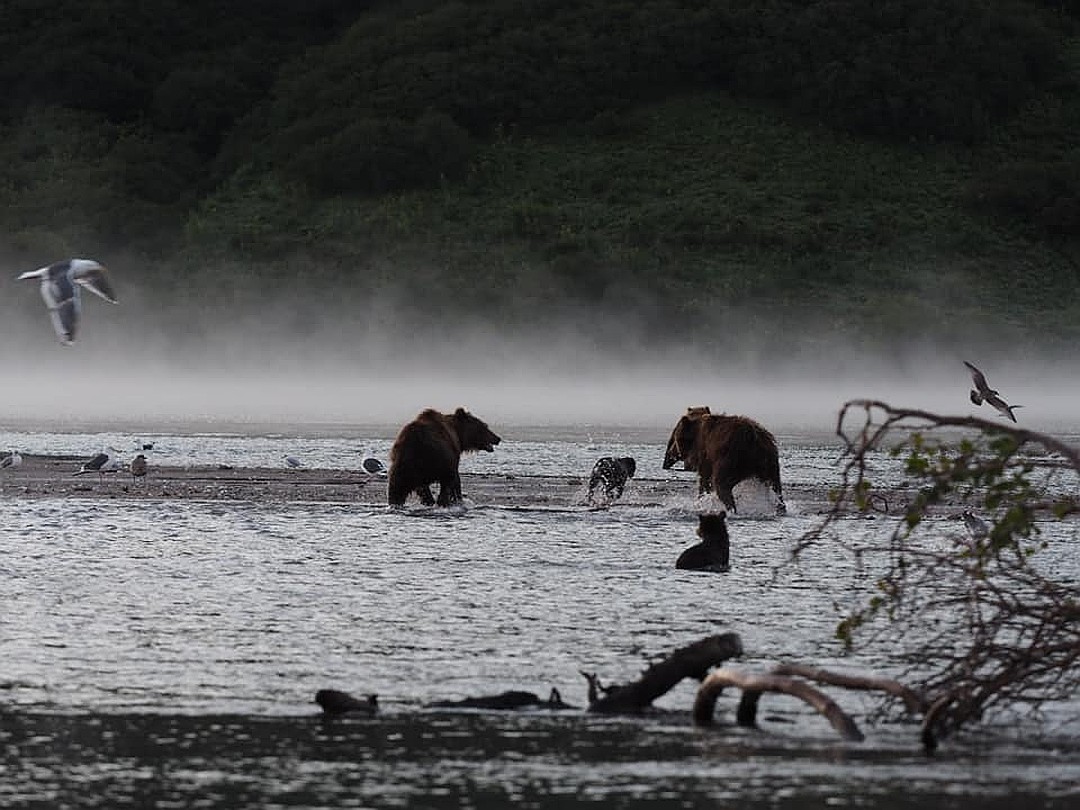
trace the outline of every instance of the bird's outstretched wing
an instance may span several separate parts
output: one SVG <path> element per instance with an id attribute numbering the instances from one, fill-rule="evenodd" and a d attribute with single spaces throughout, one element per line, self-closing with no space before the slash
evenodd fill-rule
<path id="1" fill-rule="evenodd" d="M 110 456 L 106 453 L 102 452 L 97 454 L 87 461 L 82 466 L 74 475 L 79 475 L 87 473 L 100 471 L 105 464 L 110 460 Z"/>
<path id="2" fill-rule="evenodd" d="M 73 260 L 71 270 L 72 281 L 84 287 L 91 292 L 109 302 L 118 303 L 116 296 L 104 266 L 89 260 Z"/>
<path id="3" fill-rule="evenodd" d="M 968 361 L 963 361 L 966 367 L 970 370 L 973 382 L 978 393 L 982 399 L 986 399 L 989 395 L 998 393 L 990 388 L 983 373 L 978 368 Z"/>

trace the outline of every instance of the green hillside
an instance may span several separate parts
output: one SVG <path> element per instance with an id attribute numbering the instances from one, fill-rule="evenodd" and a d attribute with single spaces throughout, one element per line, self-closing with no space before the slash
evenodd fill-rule
<path id="1" fill-rule="evenodd" d="M 560 315 L 591 319 L 615 334 L 624 322 L 648 337 L 705 335 L 745 324 L 777 324 L 776 341 L 791 340 L 791 324 L 814 324 L 815 333 L 885 341 L 898 333 L 1036 338 L 1066 344 L 1080 335 L 1080 11 L 1071 3 L 887 0 L 679 2 L 259 3 L 60 2 L 49 19 L 35 2 L 12 0 L 0 9 L 0 76 L 9 90 L 0 106 L 0 208 L 6 253 L 29 264 L 89 253 L 156 268 L 149 282 L 244 285 L 272 277 L 277 294 L 333 287 L 335 304 L 382 294 L 437 321 L 472 313 L 497 326 L 529 325 Z"/>

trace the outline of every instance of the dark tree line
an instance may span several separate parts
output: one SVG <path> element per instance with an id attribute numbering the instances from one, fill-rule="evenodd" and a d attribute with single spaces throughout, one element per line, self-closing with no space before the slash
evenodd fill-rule
<path id="1" fill-rule="evenodd" d="M 867 138 L 977 144 L 1040 98 L 1063 112 L 1043 119 L 1045 131 L 1032 136 L 1060 147 L 980 178 L 971 191 L 972 203 L 1049 233 L 1067 232 L 1079 199 L 1074 110 L 1080 105 L 1075 58 L 1077 4 L 1010 0 L 812 0 L 592 0 L 351 2 L 335 0 L 214 3 L 204 0 L 137 3 L 123 0 L 10 0 L 0 6 L 0 127 L 71 126 L 107 142 L 92 158 L 119 167 L 107 175 L 117 198 L 184 210 L 231 178 L 275 172 L 317 197 L 349 193 L 375 194 L 455 182 L 466 176 L 478 146 L 508 133 L 580 126 L 601 139 L 621 134 L 623 113 L 637 104 L 705 89 L 780 105 L 800 116 Z M 3 164 L 16 164 L 26 157 L 7 145 Z M 74 111 L 74 117 L 39 115 L 51 107 Z"/>

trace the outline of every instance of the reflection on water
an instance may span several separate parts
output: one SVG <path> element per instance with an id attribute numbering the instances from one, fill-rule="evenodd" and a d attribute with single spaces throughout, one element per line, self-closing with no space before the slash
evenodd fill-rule
<path id="1" fill-rule="evenodd" d="M 0 804 L 7 806 L 384 806 L 467 807 L 554 806 L 573 799 L 609 806 L 717 806 L 717 800 L 770 806 L 987 807 L 992 799 L 1027 807 L 1064 807 L 1080 799 L 1080 747 L 1075 734 L 1050 742 L 994 739 L 992 729 L 951 743 L 932 761 L 918 754 L 916 729 L 908 724 L 869 725 L 870 699 L 855 693 L 834 695 L 868 732 L 866 744 L 839 743 L 824 721 L 801 704 L 779 695 L 763 701 L 762 733 L 729 727 L 735 696 L 721 698 L 717 730 L 694 730 L 688 718 L 695 685 L 684 683 L 657 702 L 664 714 L 646 719 L 594 718 L 575 712 L 515 716 L 422 711 L 423 703 L 522 688 L 544 695 L 554 685 L 570 704 L 585 704 L 584 670 L 597 672 L 605 682 L 630 680 L 653 658 L 708 634 L 734 629 L 748 651 L 738 666 L 758 670 L 783 659 L 886 674 L 902 671 L 899 660 L 844 657 L 832 634 L 839 614 L 869 582 L 867 572 L 819 547 L 799 567 L 778 569 L 793 541 L 817 519 L 797 508 L 782 519 L 731 518 L 732 571 L 718 575 L 677 571 L 673 560 L 696 539 L 692 501 L 635 503 L 633 489 L 611 510 L 493 508 L 401 514 L 380 507 L 312 502 L 288 504 L 75 498 L 4 498 L 0 545 L 3 609 L 0 613 Z M 495 453 L 509 476 L 589 463 L 603 444 L 559 440 Z M 378 718 L 324 722 L 315 715 L 314 692 L 324 686 L 379 695 L 384 710 Z M 785 458 L 785 479 L 827 486 L 836 448 L 810 442 L 793 445 Z M 1077 571 L 1072 527 L 1049 523 L 1044 532 L 1062 575 Z M 281 452 L 279 439 L 233 437 L 238 463 Z M 844 528 L 853 539 L 882 531 L 882 521 L 852 520 Z M 351 438 L 326 443 L 326 457 L 353 458 Z M 648 458 L 660 445 L 625 444 Z M 166 448 L 197 437 L 164 437 Z"/>

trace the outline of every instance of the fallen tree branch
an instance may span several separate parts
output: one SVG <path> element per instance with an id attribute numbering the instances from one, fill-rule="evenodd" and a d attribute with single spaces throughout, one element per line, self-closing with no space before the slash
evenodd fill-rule
<path id="1" fill-rule="evenodd" d="M 459 700 L 445 700 L 435 701 L 425 704 L 425 708 L 458 708 L 500 710 L 512 710 L 528 708 L 559 709 L 575 708 L 563 702 L 558 689 L 553 687 L 547 700 L 542 699 L 534 693 L 526 691 L 510 690 L 497 694 L 466 698 Z"/>
<path id="2" fill-rule="evenodd" d="M 757 706 L 762 693 L 767 691 L 787 694 L 801 699 L 823 715 L 845 740 L 862 741 L 865 737 L 850 717 L 828 696 L 804 681 L 790 677 L 772 674 L 749 674 L 726 668 L 716 670 L 705 679 L 698 691 L 693 708 L 694 723 L 699 726 L 713 725 L 715 704 L 724 687 L 733 686 L 741 688 L 743 692 L 737 712 L 737 724 L 747 727 L 756 727 Z"/>
<path id="3" fill-rule="evenodd" d="M 721 664 L 728 659 L 742 654 L 741 639 L 734 632 L 707 637 L 675 651 L 662 661 L 649 667 L 638 680 L 628 684 L 600 688 L 596 675 L 583 673 L 589 683 L 589 711 L 605 713 L 637 713 L 649 708 L 654 700 L 665 694 L 683 679 L 689 677 L 704 680 L 710 669 Z"/>
<path id="4" fill-rule="evenodd" d="M 329 689 L 322 689 L 317 691 L 314 699 L 326 715 L 338 715 L 353 712 L 372 714 L 376 713 L 378 706 L 377 695 L 371 694 L 362 700 L 357 698 L 350 694 L 339 690 Z"/>
<path id="5" fill-rule="evenodd" d="M 790 663 L 779 665 L 772 670 L 773 674 L 799 677 L 821 683 L 854 689 L 884 692 L 902 700 L 909 714 L 924 714 L 927 709 L 927 702 L 922 695 L 893 679 L 838 673 L 807 665 Z"/>

